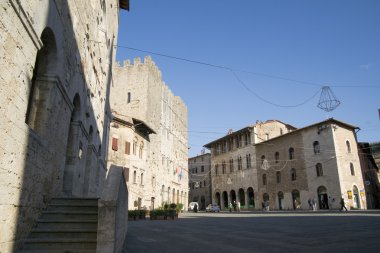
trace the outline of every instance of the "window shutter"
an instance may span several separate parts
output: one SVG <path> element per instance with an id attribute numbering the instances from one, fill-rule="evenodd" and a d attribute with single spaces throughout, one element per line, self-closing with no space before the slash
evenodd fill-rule
<path id="1" fill-rule="evenodd" d="M 118 151 L 118 139 L 116 138 L 112 138 L 112 150 L 117 151 Z"/>
<path id="2" fill-rule="evenodd" d="M 130 155 L 130 142 L 125 142 L 125 154 Z"/>

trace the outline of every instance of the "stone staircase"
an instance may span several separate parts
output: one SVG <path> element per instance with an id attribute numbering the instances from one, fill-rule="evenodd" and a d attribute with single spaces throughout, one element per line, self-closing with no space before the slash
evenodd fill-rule
<path id="1" fill-rule="evenodd" d="M 41 216 L 37 221 L 29 236 L 25 241 L 23 248 L 19 253 L 34 253 L 38 252 L 49 253 L 96 253 L 97 235 L 98 213 L 98 198 L 53 198 L 49 204 L 46 210 L 44 210 Z"/>

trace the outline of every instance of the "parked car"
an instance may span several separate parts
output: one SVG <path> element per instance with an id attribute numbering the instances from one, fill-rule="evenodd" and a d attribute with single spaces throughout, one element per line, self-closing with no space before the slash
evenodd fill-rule
<path id="1" fill-rule="evenodd" d="M 199 204 L 196 202 L 190 202 L 188 207 L 188 211 L 193 211 L 195 206 L 196 204 L 197 206 L 198 211 L 199 209 Z"/>
<path id="2" fill-rule="evenodd" d="M 214 204 L 209 204 L 206 208 L 206 212 L 220 212 L 220 207 L 218 205 Z"/>

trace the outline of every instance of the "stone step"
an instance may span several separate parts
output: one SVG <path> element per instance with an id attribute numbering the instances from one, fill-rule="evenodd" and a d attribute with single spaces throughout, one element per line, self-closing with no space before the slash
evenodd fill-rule
<path id="1" fill-rule="evenodd" d="M 38 228 L 45 229 L 54 227 L 62 229 L 81 229 L 79 228 L 88 229 L 97 229 L 98 220 L 71 220 L 67 219 L 63 220 L 56 220 L 52 219 L 50 220 L 38 219 L 35 227 Z"/>
<path id="2" fill-rule="evenodd" d="M 51 250 L 66 250 L 63 252 L 69 252 L 73 250 L 91 250 L 96 251 L 96 239 L 76 238 L 63 238 L 59 239 L 55 238 L 27 238 L 25 242 L 23 250 L 39 250 L 39 252 L 45 252 L 43 253 L 51 252 Z"/>
<path id="3" fill-rule="evenodd" d="M 97 230 L 95 229 L 68 229 L 56 228 L 52 227 L 54 228 L 33 228 L 29 237 L 30 238 L 55 238 L 59 239 L 59 238 L 63 239 L 67 238 L 67 239 L 71 238 L 76 239 L 74 238 L 81 239 L 79 238 L 95 239 L 96 241 L 97 235 Z"/>
<path id="4" fill-rule="evenodd" d="M 49 204 L 49 205 L 46 210 L 47 211 L 71 211 L 86 212 L 90 211 L 95 212 L 98 210 L 98 206 L 90 205 L 79 205 L 61 204 Z"/>
<path id="5" fill-rule="evenodd" d="M 67 211 L 43 211 L 41 218 L 41 219 L 46 220 L 55 220 L 59 219 L 64 220 L 97 220 L 98 212 L 89 211 L 85 212 Z"/>
<path id="6" fill-rule="evenodd" d="M 88 205 L 94 206 L 98 206 L 98 198 L 54 198 L 50 201 L 49 205 L 53 205 L 60 204 L 78 206 L 90 206 Z"/>
<path id="7" fill-rule="evenodd" d="M 44 253 L 93 253 L 95 252 L 94 249 L 49 249 L 49 251 L 44 251 Z M 41 250 L 39 249 L 27 249 L 23 250 L 17 252 L 19 253 L 41 253 Z"/>

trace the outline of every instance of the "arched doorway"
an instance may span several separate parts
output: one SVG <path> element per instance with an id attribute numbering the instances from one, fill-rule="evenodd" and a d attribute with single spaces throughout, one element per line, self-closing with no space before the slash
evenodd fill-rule
<path id="1" fill-rule="evenodd" d="M 73 103 L 74 109 L 72 111 L 68 137 L 66 151 L 66 163 L 63 178 L 63 192 L 69 196 L 73 195 L 74 176 L 77 163 L 83 151 L 82 143 L 80 141 L 78 137 L 79 132 L 81 131 L 79 121 L 80 123 L 81 109 L 81 104 L 79 94 L 74 95 Z"/>
<path id="2" fill-rule="evenodd" d="M 328 198 L 327 189 L 323 186 L 319 186 L 317 190 L 318 196 L 319 208 L 322 209 L 329 209 L 328 202 Z"/>
<path id="3" fill-rule="evenodd" d="M 245 194 L 243 189 L 241 187 L 238 191 L 239 196 L 239 200 L 242 208 L 245 208 Z"/>
<path id="4" fill-rule="evenodd" d="M 293 209 L 299 209 L 301 204 L 300 199 L 300 195 L 299 191 L 295 189 L 295 190 L 292 191 L 292 195 Z"/>
<path id="5" fill-rule="evenodd" d="M 277 195 L 278 199 L 278 206 L 279 210 L 283 210 L 284 206 L 283 205 L 284 200 L 284 196 L 283 192 L 280 191 L 280 193 L 279 191 Z"/>
<path id="6" fill-rule="evenodd" d="M 236 204 L 236 192 L 233 190 L 230 191 L 231 202 L 234 204 Z"/>
<path id="7" fill-rule="evenodd" d="M 223 195 L 223 206 L 226 210 L 228 207 L 228 203 L 229 205 L 228 200 L 228 194 L 225 190 L 222 195 Z"/>
<path id="8" fill-rule="evenodd" d="M 205 210 L 206 206 L 205 205 L 205 198 L 202 194 L 201 199 L 201 205 L 200 209 L 203 210 Z"/>
<path id="9" fill-rule="evenodd" d="M 249 208 L 253 208 L 255 207 L 254 196 L 254 192 L 252 187 L 250 187 L 247 189 L 247 193 L 249 202 Z"/>
<path id="10" fill-rule="evenodd" d="M 361 205 L 360 207 L 360 197 L 359 192 L 357 186 L 354 185 L 353 188 L 353 207 L 359 209 L 360 209 Z"/>
<path id="11" fill-rule="evenodd" d="M 217 205 L 221 206 L 221 199 L 220 194 L 218 191 L 215 195 Z"/>

